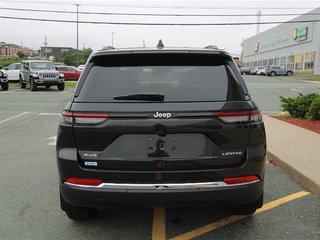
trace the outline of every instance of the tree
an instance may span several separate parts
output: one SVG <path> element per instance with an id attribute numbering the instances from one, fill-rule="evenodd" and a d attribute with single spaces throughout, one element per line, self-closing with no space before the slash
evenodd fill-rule
<path id="1" fill-rule="evenodd" d="M 82 51 L 74 52 L 63 52 L 63 54 L 59 57 L 56 58 L 57 63 L 58 62 L 62 62 L 68 65 L 76 66 L 81 64 L 85 64 L 88 58 L 92 52 L 93 50 L 90 48 L 86 48 Z M 78 65 L 77 62 L 77 57 L 78 59 Z"/>
<path id="2" fill-rule="evenodd" d="M 21 58 L 24 58 L 25 56 L 25 55 L 22 51 L 18 51 L 16 55 Z"/>

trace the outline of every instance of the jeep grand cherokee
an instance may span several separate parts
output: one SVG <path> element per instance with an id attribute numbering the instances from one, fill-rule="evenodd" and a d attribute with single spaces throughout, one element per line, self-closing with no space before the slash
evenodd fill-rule
<path id="1" fill-rule="evenodd" d="M 60 177 L 60 193 L 61 207 L 71 219 L 78 220 L 88 219 L 94 216 L 97 210 L 115 206 L 166 204 L 171 205 L 193 204 L 204 205 L 222 204 L 229 206 L 237 214 L 251 214 L 262 206 L 266 147 L 265 131 L 260 112 L 256 104 L 252 101 L 242 77 L 229 54 L 223 51 L 212 49 L 144 49 L 120 49 L 98 51 L 92 54 L 80 78 L 73 97 L 63 110 L 57 138 L 57 160 Z"/>

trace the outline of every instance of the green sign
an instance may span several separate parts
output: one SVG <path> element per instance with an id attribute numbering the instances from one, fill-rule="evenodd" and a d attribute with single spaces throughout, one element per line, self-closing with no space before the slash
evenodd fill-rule
<path id="1" fill-rule="evenodd" d="M 301 41 L 303 41 L 307 39 L 308 31 L 308 27 L 304 27 L 306 28 L 296 29 L 294 30 L 293 35 L 293 39 L 300 42 Z"/>

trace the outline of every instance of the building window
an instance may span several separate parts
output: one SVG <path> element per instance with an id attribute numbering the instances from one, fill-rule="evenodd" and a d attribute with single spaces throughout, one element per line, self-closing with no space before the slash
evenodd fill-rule
<path id="1" fill-rule="evenodd" d="M 278 66 L 279 64 L 279 58 L 274 58 L 274 60 L 273 65 Z"/>
<path id="2" fill-rule="evenodd" d="M 295 71 L 302 71 L 304 66 L 303 61 L 304 63 L 304 55 L 302 54 L 298 54 L 296 55 L 295 56 Z"/>
<path id="3" fill-rule="evenodd" d="M 267 59 L 264 59 L 263 62 L 263 66 L 267 66 L 268 64 L 268 63 Z"/>
<path id="4" fill-rule="evenodd" d="M 280 57 L 279 64 L 280 66 L 284 66 L 285 68 L 286 64 L 286 57 L 284 56 L 285 57 Z"/>
<path id="5" fill-rule="evenodd" d="M 263 63 L 261 59 L 259 62 L 258 60 L 258 66 L 263 66 Z"/>
<path id="6" fill-rule="evenodd" d="M 273 65 L 273 59 L 268 59 L 268 64 L 266 65 L 271 66 Z"/>
<path id="7" fill-rule="evenodd" d="M 295 56 L 294 55 L 290 55 L 289 57 L 288 55 L 287 62 L 287 69 L 294 70 Z"/>
<path id="8" fill-rule="evenodd" d="M 304 70 L 308 70 L 309 71 L 314 69 L 314 68 L 315 52 L 308 52 L 310 53 L 306 53 L 305 55 Z"/>

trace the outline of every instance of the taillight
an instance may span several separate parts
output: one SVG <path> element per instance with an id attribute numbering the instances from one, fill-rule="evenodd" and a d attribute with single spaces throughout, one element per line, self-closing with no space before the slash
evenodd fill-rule
<path id="1" fill-rule="evenodd" d="M 98 179 L 79 178 L 68 178 L 64 181 L 67 183 L 79 185 L 92 186 L 97 186 L 101 184 L 102 182 L 102 180 Z"/>
<path id="2" fill-rule="evenodd" d="M 105 113 L 76 113 L 63 111 L 61 114 L 62 120 L 63 122 L 81 124 L 97 124 L 101 123 L 105 121 L 109 118 L 109 115 Z"/>
<path id="3" fill-rule="evenodd" d="M 233 177 L 224 178 L 223 181 L 227 184 L 236 184 L 247 183 L 257 181 L 260 179 L 255 175 L 249 175 L 249 176 Z"/>
<path id="4" fill-rule="evenodd" d="M 224 122 L 228 123 L 247 122 L 257 122 L 262 120 L 261 112 L 259 111 L 243 111 L 241 112 L 216 112 L 215 115 L 217 118 Z"/>

